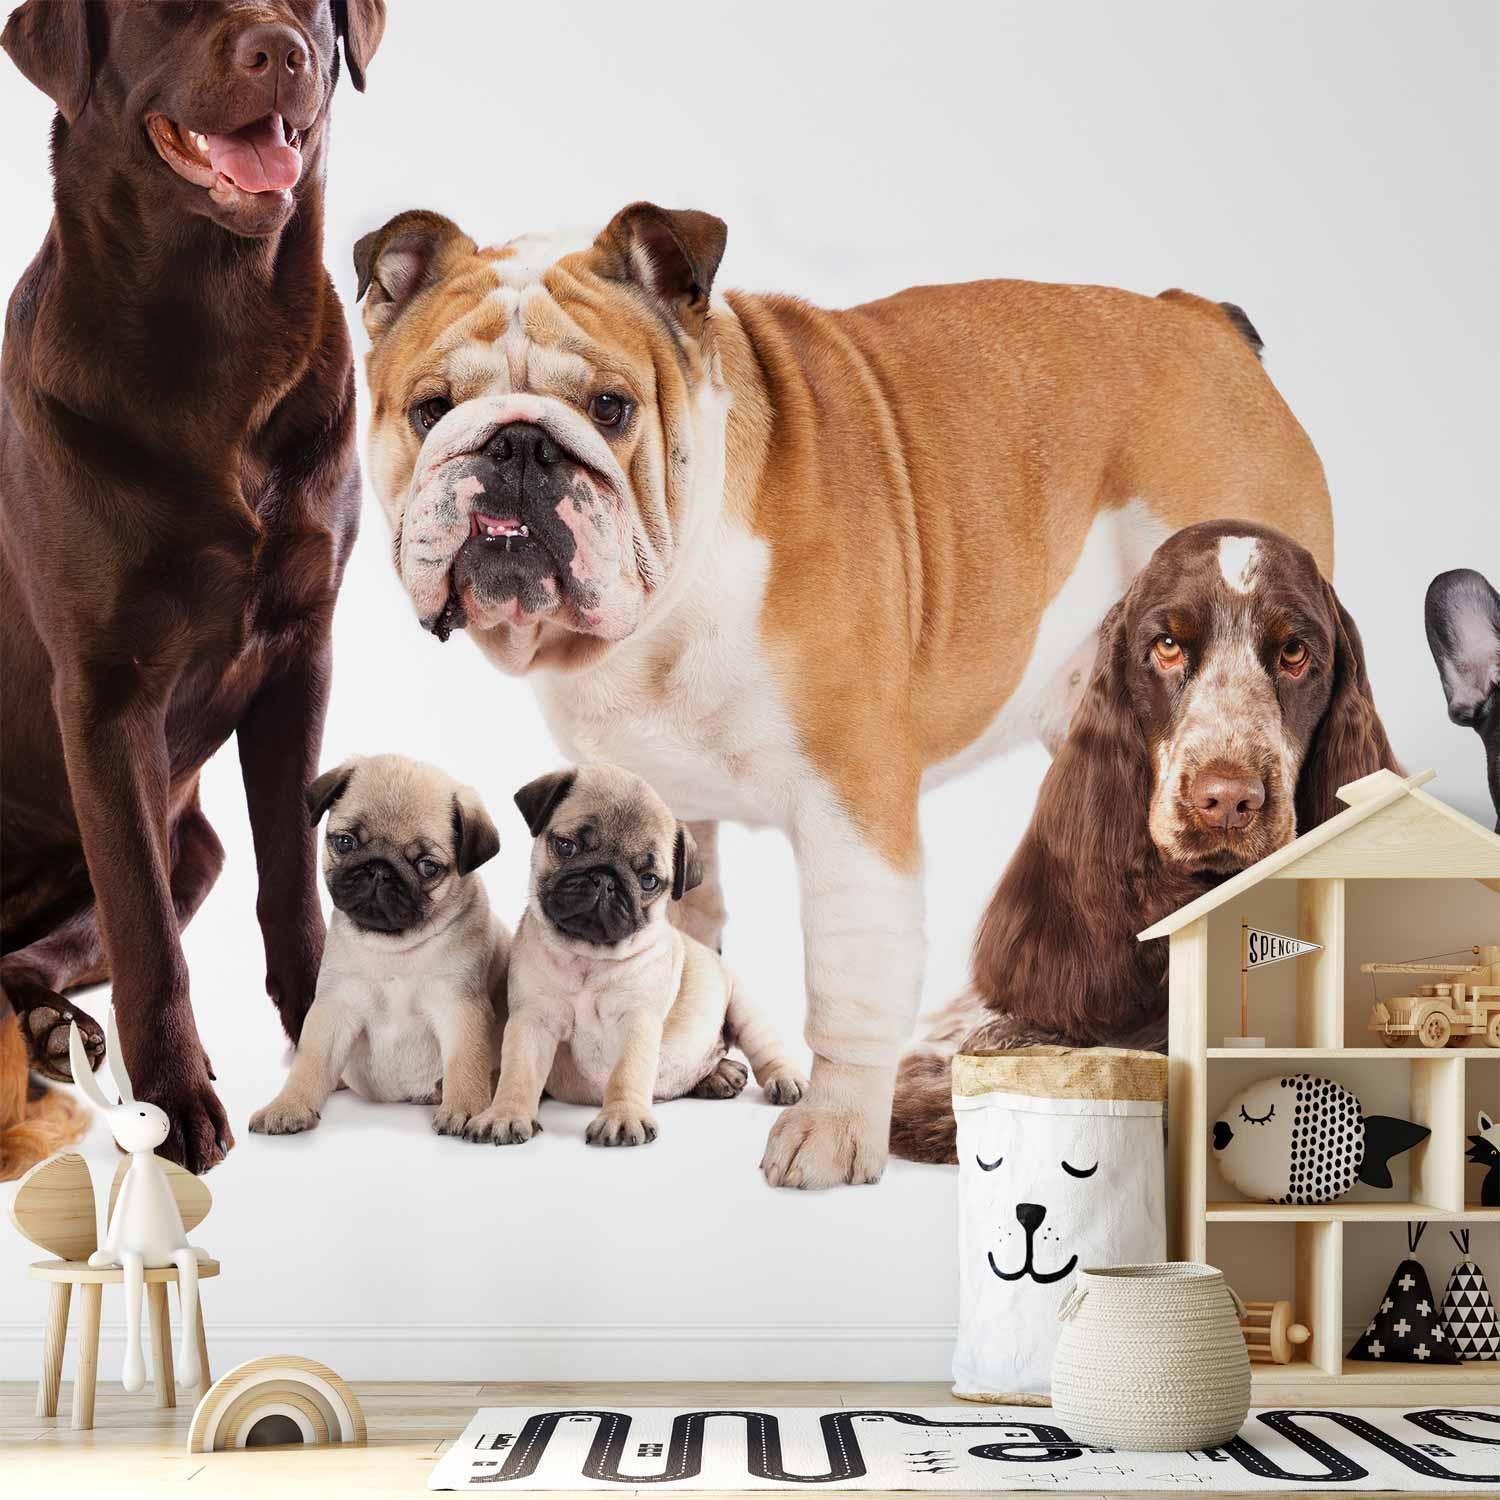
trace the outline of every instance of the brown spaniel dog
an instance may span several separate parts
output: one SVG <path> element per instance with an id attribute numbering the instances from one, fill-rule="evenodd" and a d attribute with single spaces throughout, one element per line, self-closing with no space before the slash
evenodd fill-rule
<path id="1" fill-rule="evenodd" d="M 1167 1006 L 1167 945 L 1137 942 L 1135 934 L 1340 810 L 1336 788 L 1396 761 L 1371 696 L 1358 630 L 1305 549 L 1277 531 L 1244 522 L 1215 521 L 1184 528 L 1163 543 L 1103 623 L 1090 688 L 1041 787 L 1032 821 L 991 900 L 975 942 L 970 990 L 938 1017 L 921 1046 L 902 1061 L 890 1139 L 894 1154 L 920 1161 L 955 1162 L 949 1059 L 961 1047 L 1008 1047 L 1035 1044 L 1165 1046 Z"/>

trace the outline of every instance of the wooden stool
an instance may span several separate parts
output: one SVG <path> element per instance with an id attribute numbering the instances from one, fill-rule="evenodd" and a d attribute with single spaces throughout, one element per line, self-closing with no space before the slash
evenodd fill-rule
<path id="1" fill-rule="evenodd" d="M 93 1426 L 103 1286 L 121 1284 L 124 1272 L 119 1268 L 90 1268 L 86 1262 L 50 1260 L 32 1264 L 30 1276 L 52 1284 L 36 1409 L 37 1417 L 56 1417 L 73 1286 L 82 1288 L 82 1318 L 78 1329 L 77 1364 L 73 1388 L 72 1421 L 73 1430 L 90 1430 Z M 155 1403 L 158 1408 L 173 1408 L 176 1404 L 167 1286 L 179 1279 L 176 1267 L 146 1269 L 145 1275 L 151 1330 Z M 206 1391 L 211 1383 L 207 1346 L 200 1299 L 197 1333 L 201 1373 L 198 1391 Z M 199 1281 L 219 1275 L 218 1261 L 199 1262 Z"/>
<path id="2" fill-rule="evenodd" d="M 91 1175 L 83 1158 L 69 1151 L 45 1160 L 22 1177 L 10 1210 L 12 1221 L 28 1240 L 59 1258 L 32 1264 L 29 1275 L 51 1285 L 36 1412 L 39 1417 L 56 1417 L 73 1286 L 82 1287 L 82 1308 L 73 1396 L 72 1426 L 76 1431 L 93 1428 L 103 1286 L 123 1283 L 124 1271 L 119 1267 L 92 1268 L 86 1262 L 97 1246 L 97 1220 Z M 176 1402 L 172 1360 L 167 1287 L 179 1279 L 176 1266 L 145 1269 L 144 1276 L 150 1322 L 156 1407 L 173 1408 Z M 206 1217 L 213 1199 L 204 1183 L 173 1163 L 162 1163 L 186 1230 L 193 1229 Z M 211 1381 L 200 1299 L 197 1339 L 201 1368 L 200 1391 L 207 1391 Z M 111 1215 L 130 1159 L 124 1158 L 118 1165 L 108 1198 Z M 210 1259 L 198 1262 L 199 1280 L 217 1277 L 220 1263 Z"/>

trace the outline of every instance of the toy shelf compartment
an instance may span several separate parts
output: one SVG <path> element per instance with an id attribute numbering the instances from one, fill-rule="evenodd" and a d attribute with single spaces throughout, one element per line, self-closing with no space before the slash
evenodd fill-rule
<path id="1" fill-rule="evenodd" d="M 1215 1219 L 1208 1221 L 1204 1250 L 1209 1262 L 1224 1269 L 1228 1281 L 1242 1297 L 1263 1299 L 1290 1298 L 1296 1319 L 1307 1326 L 1311 1336 L 1287 1365 L 1252 1365 L 1252 1402 L 1257 1405 L 1400 1405 L 1415 1400 L 1461 1405 L 1495 1401 L 1500 1393 L 1500 1362 L 1476 1361 L 1455 1366 L 1356 1361 L 1346 1358 L 1395 1264 L 1405 1252 L 1405 1224 L 1393 1217 L 1361 1224 L 1341 1220 Z M 1475 1255 L 1483 1267 L 1500 1266 L 1500 1224 L 1491 1222 Z M 1429 1263 L 1448 1246 L 1435 1240 L 1439 1230 L 1459 1220 L 1433 1221 L 1418 1254 Z M 1433 1277 L 1435 1293 L 1441 1297 L 1448 1267 L 1436 1264 Z"/>
<path id="2" fill-rule="evenodd" d="M 1205 1088 L 1206 1122 L 1202 1167 L 1205 1219 L 1209 1222 L 1352 1222 L 1421 1219 L 1500 1218 L 1500 1209 L 1482 1209 L 1478 1203 L 1480 1177 L 1469 1188 L 1465 1168 L 1466 1124 L 1477 1111 L 1468 1104 L 1470 1078 L 1500 1081 L 1500 1070 L 1472 1071 L 1460 1055 L 1401 1052 L 1395 1065 L 1380 1057 L 1351 1056 L 1336 1049 L 1323 1049 L 1314 1067 L 1288 1067 L 1286 1061 L 1235 1049 L 1227 1056 L 1209 1058 Z M 1264 1077 L 1305 1071 L 1334 1080 L 1359 1098 L 1364 1114 L 1395 1116 L 1426 1126 L 1430 1134 L 1409 1151 L 1397 1154 L 1389 1161 L 1394 1186 L 1384 1190 L 1357 1183 L 1350 1193 L 1328 1204 L 1284 1204 L 1242 1198 L 1220 1177 L 1211 1138 L 1213 1124 L 1240 1090 Z M 1489 1090 L 1477 1090 L 1488 1100 Z"/>

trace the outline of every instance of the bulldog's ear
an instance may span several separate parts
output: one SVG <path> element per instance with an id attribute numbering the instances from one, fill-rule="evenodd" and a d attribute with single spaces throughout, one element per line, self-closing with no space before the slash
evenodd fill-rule
<path id="1" fill-rule="evenodd" d="M 620 277 L 631 280 L 668 305 L 685 325 L 699 328 L 708 309 L 712 286 L 726 246 L 727 225 L 715 216 L 694 210 L 666 210 L 648 202 L 638 202 L 620 211 L 595 242 L 614 252 Z"/>
<path id="2" fill-rule="evenodd" d="M 307 787 L 304 796 L 311 826 L 316 827 L 326 813 L 346 792 L 358 761 L 358 757 L 352 757 L 342 763 L 322 773 Z"/>
<path id="3" fill-rule="evenodd" d="M 539 837 L 546 828 L 557 805 L 568 795 L 576 781 L 577 774 L 574 769 L 545 774 L 524 786 L 513 795 L 515 803 L 525 819 L 532 838 Z"/>
<path id="4" fill-rule="evenodd" d="M 72 125 L 82 111 L 90 93 L 92 78 L 92 58 L 85 0 L 28 0 L 12 12 L 0 38 L 0 46 L 7 52 L 23 75 L 55 102 L 65 121 Z"/>
<path id="5" fill-rule="evenodd" d="M 457 792 L 453 800 L 452 815 L 456 870 L 461 875 L 467 875 L 494 857 L 500 850 L 500 837 L 477 793 L 472 788 L 464 787 Z"/>
<path id="6" fill-rule="evenodd" d="M 356 90 L 364 92 L 366 70 L 381 41 L 386 21 L 386 0 L 333 0 L 333 12 L 336 32 L 342 40 L 351 80 Z"/>
<path id="7" fill-rule="evenodd" d="M 353 255 L 357 279 L 356 300 L 364 299 L 363 322 L 372 341 L 380 338 L 414 296 L 436 280 L 450 252 L 474 254 L 477 244 L 448 218 L 427 210 L 408 210 L 396 216 L 379 229 L 363 236 L 355 245 Z"/>
<path id="8" fill-rule="evenodd" d="M 680 901 L 689 892 L 702 884 L 703 871 L 695 840 L 686 825 L 679 821 L 675 840 L 672 894 L 672 899 Z"/>

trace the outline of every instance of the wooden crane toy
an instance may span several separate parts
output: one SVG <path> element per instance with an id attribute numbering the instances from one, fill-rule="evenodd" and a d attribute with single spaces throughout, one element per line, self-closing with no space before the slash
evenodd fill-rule
<path id="1" fill-rule="evenodd" d="M 1361 973 L 1447 976 L 1446 981 L 1415 986 L 1415 993 L 1377 1002 L 1372 1009 L 1369 1027 L 1387 1046 L 1416 1045 L 1435 1049 L 1477 1038 L 1482 1044 L 1500 1049 L 1500 945 L 1474 946 L 1475 963 L 1465 964 L 1425 962 L 1363 963 Z"/>

